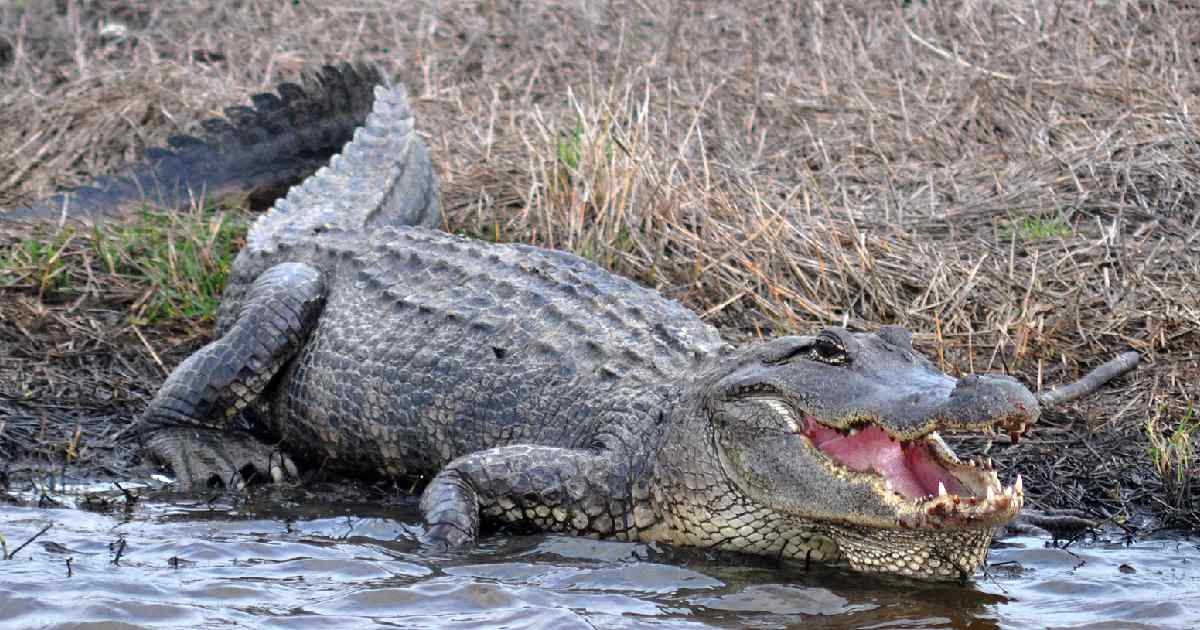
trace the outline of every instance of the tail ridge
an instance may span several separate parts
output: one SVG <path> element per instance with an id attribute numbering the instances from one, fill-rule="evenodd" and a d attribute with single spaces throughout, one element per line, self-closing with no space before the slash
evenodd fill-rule
<path id="1" fill-rule="evenodd" d="M 301 237 L 306 233 L 331 229 L 362 232 L 385 226 L 404 226 L 441 227 L 442 219 L 438 199 L 437 180 L 424 143 L 416 132 L 413 115 L 404 88 L 375 87 L 373 108 L 364 125 L 354 132 L 353 139 L 323 167 L 302 183 L 294 187 L 254 224 L 248 237 L 248 249 L 270 250 L 278 243 Z"/>
<path id="2" fill-rule="evenodd" d="M 198 134 L 169 137 L 166 147 L 147 149 L 141 160 L 116 175 L 98 177 L 87 185 L 50 197 L 32 205 L 0 213 L 0 220 L 74 220 L 91 222 L 128 213 L 135 204 L 147 203 L 168 209 L 186 206 L 194 195 L 220 196 L 238 194 L 269 202 L 322 165 L 352 137 L 354 130 L 363 124 L 372 105 L 373 88 L 383 82 L 379 71 L 372 66 L 344 64 L 323 67 L 317 72 L 303 76 L 301 84 L 286 82 L 277 86 L 277 93 L 253 94 L 250 106 L 226 107 L 223 117 L 202 121 Z"/>

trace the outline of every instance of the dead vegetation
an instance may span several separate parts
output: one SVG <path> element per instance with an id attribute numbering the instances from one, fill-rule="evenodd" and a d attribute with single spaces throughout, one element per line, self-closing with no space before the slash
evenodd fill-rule
<path id="1" fill-rule="evenodd" d="M 1049 414 L 1031 440 L 990 452 L 1024 474 L 1031 492 L 1044 506 L 1083 507 L 1123 521 L 1148 508 L 1170 522 L 1200 526 L 1200 486 L 1172 480 L 1196 478 L 1194 439 L 1171 459 L 1183 469 L 1155 467 L 1153 430 L 1166 442 L 1193 419 L 1200 376 L 1200 155 L 1197 145 L 1200 10 L 1166 3 L 953 2 L 949 3 L 670 3 L 444 2 L 209 3 L 206 8 L 172 3 L 72 1 L 0 4 L 0 207 L 14 206 L 107 171 L 228 106 L 318 63 L 366 58 L 409 87 L 441 177 L 450 229 L 481 238 L 533 242 L 574 251 L 683 301 L 735 339 L 786 333 L 829 323 L 867 329 L 893 322 L 917 331 L 917 343 L 949 372 L 1008 370 L 1037 390 L 1071 380 L 1126 348 L 1148 355 L 1141 368 L 1096 396 Z M 119 401 L 132 414 L 168 368 L 197 343 L 204 330 L 170 324 L 142 330 L 101 282 L 69 299 L 48 300 L 9 269 L 0 314 L 0 411 L 36 418 L 31 409 L 58 401 Z M 25 247 L 18 234 L 5 247 Z"/>

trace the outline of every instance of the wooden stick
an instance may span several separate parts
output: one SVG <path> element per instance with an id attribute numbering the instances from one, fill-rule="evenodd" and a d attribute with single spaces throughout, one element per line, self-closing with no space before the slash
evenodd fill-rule
<path id="1" fill-rule="evenodd" d="M 1049 407 L 1058 405 L 1087 396 L 1109 381 L 1133 369 L 1140 361 L 1141 355 L 1135 351 L 1126 351 L 1116 357 L 1093 370 L 1077 381 L 1053 389 L 1037 396 L 1042 407 Z"/>
<path id="2" fill-rule="evenodd" d="M 5 559 L 10 560 L 18 553 L 28 545 L 38 538 L 43 534 L 50 529 L 53 523 L 49 523 L 38 532 L 15 549 L 12 553 L 7 555 Z"/>

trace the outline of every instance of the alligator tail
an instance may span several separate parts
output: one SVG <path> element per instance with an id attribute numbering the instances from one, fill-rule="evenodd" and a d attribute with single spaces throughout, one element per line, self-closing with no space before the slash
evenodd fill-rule
<path id="1" fill-rule="evenodd" d="M 272 209 L 258 219 L 248 235 L 248 249 L 270 250 L 278 243 L 291 241 L 305 233 L 336 229 L 354 232 L 367 232 L 386 226 L 418 226 L 437 229 L 443 221 L 438 198 L 438 182 L 430 161 L 427 148 L 415 129 L 413 115 L 403 88 L 376 87 L 374 105 L 365 125 L 354 132 L 353 140 L 324 167 L 276 201 Z"/>
<path id="2" fill-rule="evenodd" d="M 303 79 L 303 86 L 292 83 L 280 83 L 277 94 L 265 93 L 251 96 L 253 107 L 231 107 L 224 110 L 225 117 L 203 121 L 202 132 L 194 136 L 174 136 L 168 140 L 169 148 L 148 149 L 140 162 L 128 168 L 124 174 L 100 177 L 90 184 L 46 199 L 31 206 L 0 213 L 0 220 L 77 220 L 88 222 L 124 214 L 143 204 L 166 208 L 179 208 L 202 196 L 213 200 L 232 195 L 245 196 L 253 206 L 264 207 L 323 164 L 351 138 L 355 129 L 364 123 L 372 103 L 372 89 L 383 81 L 377 69 L 368 66 L 344 64 L 337 67 L 327 66 Z"/>

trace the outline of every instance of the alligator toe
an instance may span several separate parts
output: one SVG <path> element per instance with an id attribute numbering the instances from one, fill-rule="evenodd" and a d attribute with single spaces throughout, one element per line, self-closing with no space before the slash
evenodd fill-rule
<path id="1" fill-rule="evenodd" d="M 207 488 L 222 488 L 240 490 L 254 483 L 281 483 L 299 479 L 298 470 L 291 458 L 274 447 L 243 433 L 229 433 L 205 428 L 173 427 L 156 432 L 146 437 L 146 453 L 156 462 L 170 468 L 176 478 L 177 488 L 186 492 Z"/>

